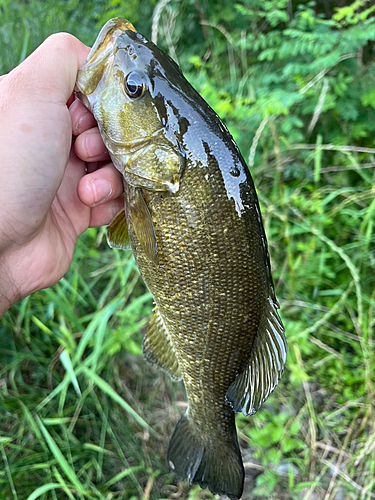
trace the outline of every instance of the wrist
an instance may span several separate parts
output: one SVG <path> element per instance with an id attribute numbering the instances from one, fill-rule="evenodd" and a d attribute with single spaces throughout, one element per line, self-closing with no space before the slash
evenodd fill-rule
<path id="1" fill-rule="evenodd" d="M 9 272 L 8 268 L 4 254 L 0 256 L 0 317 L 16 302 L 20 299 L 19 295 L 17 292 L 17 288 L 14 283 Z"/>
<path id="2" fill-rule="evenodd" d="M 0 319 L 6 313 L 13 303 L 9 302 L 7 298 L 0 292 Z"/>

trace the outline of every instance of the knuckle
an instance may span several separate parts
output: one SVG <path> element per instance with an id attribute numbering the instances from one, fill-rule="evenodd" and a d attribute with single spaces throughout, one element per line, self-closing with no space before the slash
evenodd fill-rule
<path id="1" fill-rule="evenodd" d="M 76 44 L 77 40 L 73 35 L 63 32 L 55 33 L 51 35 L 46 39 L 45 43 L 50 45 L 56 49 L 65 51 L 66 50 L 71 51 Z"/>

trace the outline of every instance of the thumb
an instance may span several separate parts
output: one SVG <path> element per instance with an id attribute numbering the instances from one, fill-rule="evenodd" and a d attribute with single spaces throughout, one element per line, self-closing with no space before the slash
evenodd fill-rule
<path id="1" fill-rule="evenodd" d="M 23 82 L 18 89 L 28 94 L 23 96 L 29 100 L 45 100 L 61 104 L 66 104 L 73 91 L 78 70 L 86 58 L 90 49 L 72 35 L 65 33 L 58 33 L 50 36 L 22 63 L 7 76 L 13 77 L 14 84 L 18 87 L 17 82 Z M 24 84 L 26 80 L 28 83 L 26 88 Z"/>

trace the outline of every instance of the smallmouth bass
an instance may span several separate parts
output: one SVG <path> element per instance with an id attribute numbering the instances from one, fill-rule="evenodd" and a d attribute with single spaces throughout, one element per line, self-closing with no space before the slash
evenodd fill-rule
<path id="1" fill-rule="evenodd" d="M 126 20 L 119 18 L 106 22 L 77 76 L 77 95 L 95 116 L 104 142 L 115 166 L 123 174 L 125 206 L 108 228 L 107 240 L 112 247 L 125 248 L 130 244 L 142 276 L 154 299 L 155 307 L 143 344 L 145 359 L 165 371 L 175 380 L 183 379 L 189 403 L 188 409 L 177 425 L 169 444 L 168 462 L 178 477 L 234 499 L 241 498 L 244 481 L 244 470 L 235 427 L 235 411 L 252 416 L 278 385 L 286 360 L 286 343 L 283 326 L 277 312 L 278 305 L 273 288 L 268 250 L 257 197 L 250 173 L 229 132 L 216 114 L 187 81 L 174 61 L 144 37 Z"/>

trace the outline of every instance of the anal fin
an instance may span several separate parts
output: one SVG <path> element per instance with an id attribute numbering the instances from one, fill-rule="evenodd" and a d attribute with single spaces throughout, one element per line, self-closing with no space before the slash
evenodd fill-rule
<path id="1" fill-rule="evenodd" d="M 154 313 L 152 317 L 146 334 L 143 343 L 143 353 L 146 360 L 151 364 L 156 365 L 164 371 L 168 373 L 173 380 L 181 380 L 182 378 L 178 361 L 166 327 L 162 318 L 157 308 L 155 308 Z"/>
<path id="2" fill-rule="evenodd" d="M 287 354 L 287 348 L 283 325 L 277 312 L 275 303 L 269 296 L 267 306 L 260 323 L 257 335 L 255 339 L 248 366 L 245 370 L 238 375 L 227 391 L 226 397 L 235 412 L 242 412 L 245 416 L 254 414 L 275 389 L 281 377 L 283 372 Z"/>

